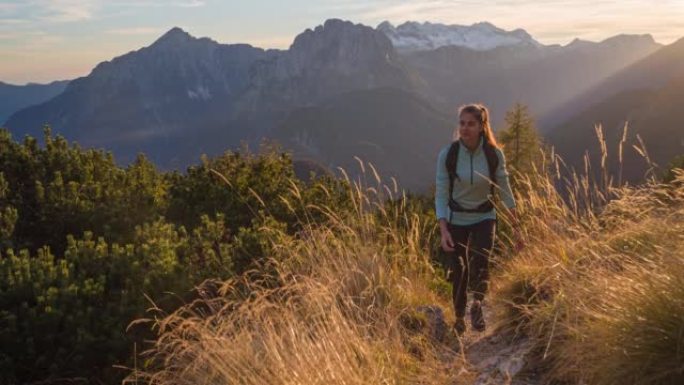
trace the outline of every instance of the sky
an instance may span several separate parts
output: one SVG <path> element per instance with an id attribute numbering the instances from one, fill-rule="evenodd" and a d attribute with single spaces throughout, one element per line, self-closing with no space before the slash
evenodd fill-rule
<path id="1" fill-rule="evenodd" d="M 308 28 L 313 28 L 330 18 L 338 18 L 375 27 L 386 19 L 396 25 L 406 21 L 424 21 L 464 25 L 487 21 L 507 30 L 522 28 L 543 44 L 566 44 L 575 38 L 597 41 L 622 33 L 635 34 L 650 33 L 659 43 L 668 44 L 684 36 L 684 0 L 412 0 L 137 0 L 0 0 L 0 81 L 14 84 L 41 83 L 87 75 L 98 63 L 151 44 L 166 31 L 177 25 L 196 37 L 209 37 L 221 43 L 247 43 L 264 48 L 288 48 L 296 35 Z"/>

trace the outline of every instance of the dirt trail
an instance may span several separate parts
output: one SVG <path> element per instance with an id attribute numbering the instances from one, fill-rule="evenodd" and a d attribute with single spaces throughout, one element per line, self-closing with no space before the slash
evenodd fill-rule
<path id="1" fill-rule="evenodd" d="M 444 314 L 438 306 L 424 307 L 418 310 L 424 312 L 433 322 L 431 329 L 437 332 L 437 339 L 446 338 L 445 342 L 451 347 L 451 353 L 446 353 L 443 358 L 447 362 L 459 361 L 457 367 L 461 367 L 463 378 L 472 378 L 475 385 L 497 385 L 501 384 L 514 385 L 538 385 L 542 383 L 532 375 L 523 372 L 526 357 L 532 348 L 530 341 L 524 338 L 513 339 L 509 336 L 497 335 L 492 327 L 494 319 L 492 312 L 485 303 L 483 308 L 488 327 L 484 333 L 471 330 L 469 317 L 466 318 L 467 332 L 458 340 L 445 319 Z M 462 384 L 463 380 L 457 383 Z"/>
<path id="2" fill-rule="evenodd" d="M 521 378 L 521 372 L 524 366 L 526 357 L 531 348 L 531 344 L 527 339 L 521 338 L 514 341 L 510 338 L 496 334 L 491 326 L 485 332 L 477 332 L 469 328 L 462 338 L 463 350 L 469 369 L 477 373 L 474 384 L 479 385 L 509 384 L 514 385 L 536 385 L 540 383 L 533 378 Z M 489 325 L 493 324 L 493 314 L 485 304 L 483 307 L 485 319 L 489 321 Z M 471 322 L 467 322 L 469 327 Z"/>

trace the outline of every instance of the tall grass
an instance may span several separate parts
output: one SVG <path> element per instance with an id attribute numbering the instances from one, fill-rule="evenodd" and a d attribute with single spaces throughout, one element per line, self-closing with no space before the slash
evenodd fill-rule
<path id="1" fill-rule="evenodd" d="M 427 316 L 416 310 L 418 306 L 432 304 L 448 309 L 448 291 L 440 288 L 443 282 L 426 252 L 433 237 L 434 223 L 409 207 L 408 200 L 402 198 L 396 184 L 384 185 L 371 167 L 368 173 L 372 183 L 346 178 L 346 189 L 352 209 L 346 212 L 325 205 L 308 207 L 304 212 L 325 213 L 325 220 L 313 222 L 314 215 L 303 214 L 303 229 L 294 237 L 275 229 L 269 229 L 274 249 L 272 257 L 264 266 L 241 277 L 225 282 L 205 282 L 198 290 L 204 297 L 170 315 L 163 315 L 154 321 L 160 337 L 145 355 L 147 361 L 130 376 L 128 381 L 161 384 L 441 384 L 467 383 L 468 374 L 459 358 L 459 346 L 453 338 L 437 341 L 431 337 Z M 286 202 L 295 211 L 301 201 Z M 294 189 L 292 196 L 300 196 Z"/>
<path id="2" fill-rule="evenodd" d="M 546 383 L 626 384 L 684 384 L 684 235 L 684 173 L 680 172 L 673 183 L 661 184 L 652 178 L 642 185 L 634 187 L 614 185 L 604 171 L 600 180 L 593 180 L 587 166 L 583 175 L 574 174 L 567 178 L 567 204 L 560 204 L 557 180 L 541 177 L 530 196 L 520 200 L 528 241 L 528 248 L 515 258 L 505 262 L 494 281 L 493 297 L 497 303 L 500 330 L 523 334 L 535 341 L 534 356 L 528 357 L 528 364 L 542 373 Z"/>
<path id="3" fill-rule="evenodd" d="M 161 384 L 443 384 L 471 383 L 475 377 L 464 351 L 453 337 L 440 342 L 430 338 L 428 318 L 415 309 L 428 303 L 442 307 L 450 320 L 451 310 L 448 287 L 429 257 L 437 239 L 435 219 L 415 208 L 394 183 L 384 185 L 373 168 L 361 163 L 363 174 L 357 181 L 345 176 L 350 211 L 324 205 L 307 207 L 301 220 L 303 230 L 293 237 L 275 228 L 267 229 L 275 252 L 263 267 L 228 282 L 206 282 L 197 290 L 203 297 L 169 315 L 162 314 L 153 320 L 159 336 L 127 381 Z M 520 253 L 513 252 L 507 218 L 499 218 L 501 240 L 492 275 L 492 289 L 486 303 L 495 310 L 490 329 L 506 335 L 522 335 L 533 341 L 535 348 L 527 360 L 527 367 L 539 371 L 543 383 L 630 384 L 683 384 L 684 364 L 684 172 L 670 184 L 659 184 L 652 178 L 643 186 L 627 187 L 604 171 L 593 173 L 588 157 L 581 172 L 568 171 L 555 153 L 545 154 L 545 162 L 536 172 L 516 176 L 518 211 L 526 246 Z M 308 213 L 324 213 L 324 221 L 314 221 Z M 295 210 L 303 204 L 297 200 L 286 203 Z M 602 141 L 604 170 L 607 145 Z"/>

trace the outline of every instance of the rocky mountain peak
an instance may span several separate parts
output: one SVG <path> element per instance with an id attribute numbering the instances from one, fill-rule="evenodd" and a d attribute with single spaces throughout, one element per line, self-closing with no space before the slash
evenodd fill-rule
<path id="1" fill-rule="evenodd" d="M 158 47 L 175 47 L 183 45 L 188 43 L 197 39 L 179 27 L 174 27 L 168 31 L 156 40 L 151 46 Z"/>
<path id="2" fill-rule="evenodd" d="M 396 55 L 391 42 L 385 35 L 367 26 L 337 19 L 330 19 L 312 30 L 308 29 L 296 37 L 288 53 L 290 64 L 296 72 L 305 67 L 312 67 L 319 68 L 326 67 L 335 68 L 344 72 L 353 72 L 369 66 L 373 66 L 379 61 L 393 61 Z"/>
<path id="3" fill-rule="evenodd" d="M 376 30 L 386 35 L 398 51 L 405 52 L 430 50 L 445 46 L 455 46 L 464 47 L 476 50 L 488 50 L 503 46 L 525 45 L 538 47 L 543 46 L 523 29 L 517 29 L 513 31 L 505 31 L 486 21 L 476 23 L 470 26 L 458 25 L 448 25 L 437 23 L 408 21 L 395 28 L 390 22 L 386 21 L 379 24 Z"/>
<path id="4" fill-rule="evenodd" d="M 617 48 L 632 49 L 639 47 L 656 48 L 660 47 L 662 45 L 655 41 L 652 35 L 648 34 L 637 35 L 623 34 L 610 37 L 599 42 L 595 42 L 578 38 L 574 39 L 564 47 L 566 50 L 587 49 L 603 49 L 607 47 Z"/>
<path id="5" fill-rule="evenodd" d="M 412 87 L 413 80 L 407 70 L 403 66 L 390 40 L 382 33 L 370 27 L 337 19 L 331 19 L 312 29 L 307 29 L 296 37 L 289 50 L 267 61 L 257 63 L 250 73 L 250 82 L 252 86 L 249 95 L 251 104 L 312 105 L 333 95 L 354 90 L 388 86 L 406 89 Z"/>
<path id="6" fill-rule="evenodd" d="M 636 44 L 653 45 L 659 45 L 654 39 L 651 34 L 620 34 L 609 38 L 602 41 L 603 44 L 618 45 L 632 45 Z"/>
<path id="7" fill-rule="evenodd" d="M 324 24 L 318 26 L 313 29 L 307 29 L 296 37 L 291 47 L 291 50 L 308 49 L 313 45 L 325 45 L 330 44 L 343 45 L 350 45 L 367 44 L 380 45 L 383 50 L 392 49 L 391 42 L 382 34 L 370 27 L 338 19 L 327 19 Z"/>

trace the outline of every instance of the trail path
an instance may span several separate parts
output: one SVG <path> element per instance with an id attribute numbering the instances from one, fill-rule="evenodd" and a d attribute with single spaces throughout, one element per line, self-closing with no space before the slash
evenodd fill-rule
<path id="1" fill-rule="evenodd" d="M 468 316 L 467 323 L 469 327 L 462 339 L 466 361 L 472 370 L 477 373 L 474 384 L 479 385 L 509 384 L 514 385 L 536 385 L 540 383 L 533 378 L 520 378 L 527 354 L 531 348 L 531 344 L 527 339 L 521 338 L 514 341 L 509 337 L 495 334 L 492 327 L 488 327 L 483 333 L 471 330 Z M 483 305 L 485 319 L 489 321 L 489 325 L 493 324 L 493 314 L 487 306 Z"/>
<path id="2" fill-rule="evenodd" d="M 466 333 L 460 338 L 460 346 L 451 329 L 451 325 L 447 325 L 443 318 L 440 322 L 447 330 L 448 340 L 454 351 L 461 351 L 458 355 L 449 354 L 445 355 L 444 360 L 458 360 L 466 364 L 463 368 L 464 376 L 474 379 L 473 384 L 478 385 L 538 385 L 542 383 L 533 374 L 523 371 L 526 357 L 532 347 L 530 341 L 523 337 L 514 339 L 509 336 L 497 335 L 491 326 L 494 322 L 492 311 L 484 303 L 483 310 L 489 327 L 483 332 L 473 331 L 470 327 L 469 313 L 467 313 L 466 322 L 468 327 Z"/>

